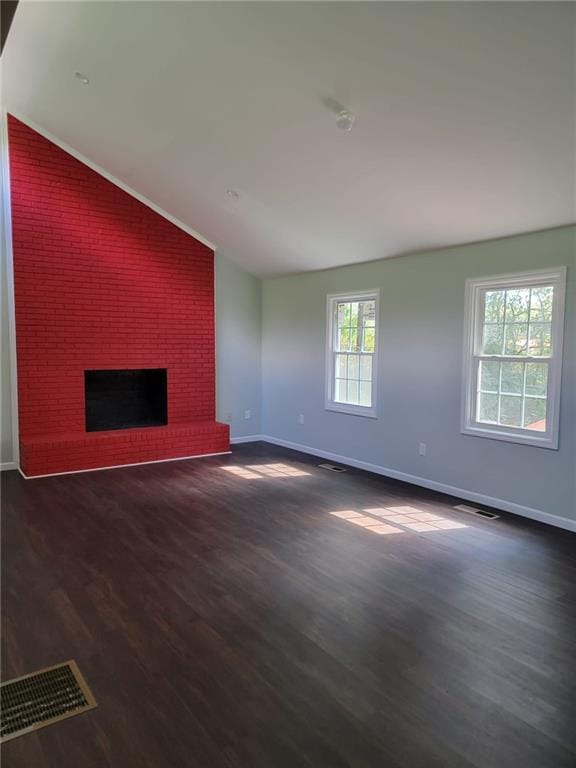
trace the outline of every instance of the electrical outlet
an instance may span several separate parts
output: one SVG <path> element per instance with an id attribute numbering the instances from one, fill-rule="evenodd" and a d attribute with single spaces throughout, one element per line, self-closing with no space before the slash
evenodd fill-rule
<path id="1" fill-rule="evenodd" d="M 419 455 L 422 456 L 426 456 L 427 447 L 426 443 L 420 442 L 419 445 Z"/>
<path id="2" fill-rule="evenodd" d="M 247 420 L 251 418 L 251 410 L 247 409 L 246 409 L 244 413 L 244 417 L 246 421 Z"/>
<path id="3" fill-rule="evenodd" d="M 303 425 L 305 423 L 305 419 L 304 414 L 300 414 L 298 419 L 299 423 L 299 424 Z"/>

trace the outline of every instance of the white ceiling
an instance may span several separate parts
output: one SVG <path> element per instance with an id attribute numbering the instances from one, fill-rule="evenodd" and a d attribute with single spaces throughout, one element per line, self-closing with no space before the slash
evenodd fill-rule
<path id="1" fill-rule="evenodd" d="M 575 217 L 574 100 L 574 3 L 372 3 L 20 2 L 4 56 L 4 93 L 8 108 L 39 125 L 215 244 L 220 250 L 256 274 L 278 274 L 329 267 L 572 223 Z M 324 100 L 333 98 L 356 112 L 357 121 L 352 133 L 339 132 Z M 76 70 L 87 74 L 92 82 L 86 87 L 73 76 Z M 242 197 L 235 203 L 225 190 L 236 189 Z"/>

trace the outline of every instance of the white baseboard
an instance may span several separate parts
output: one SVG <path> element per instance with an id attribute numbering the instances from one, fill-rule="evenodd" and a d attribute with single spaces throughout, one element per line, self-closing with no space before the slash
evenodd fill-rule
<path id="1" fill-rule="evenodd" d="M 231 444 L 238 444 L 256 442 L 261 441 L 265 441 L 266 437 L 262 435 L 249 435 L 247 436 L 243 436 L 231 438 L 230 441 Z"/>
<path id="2" fill-rule="evenodd" d="M 570 531 L 576 532 L 576 520 L 570 520 L 539 510 L 501 499 L 449 485 L 389 468 L 358 460 L 267 435 L 263 435 L 259 438 L 266 442 L 299 451 L 381 475 L 481 504 L 505 511 Z"/>
<path id="3" fill-rule="evenodd" d="M 30 476 L 25 474 L 20 467 L 14 467 L 19 469 L 21 475 L 27 480 L 32 480 L 50 477 L 108 470 L 162 463 L 174 462 L 195 459 L 225 455 L 230 455 L 229 451 L 215 453 L 203 454 L 165 459 L 123 464 L 84 469 Z"/>
<path id="4" fill-rule="evenodd" d="M 15 470 L 19 468 L 18 463 L 14 461 L 10 461 L 12 462 L 1 462 L 0 465 L 0 472 L 2 471 Z"/>

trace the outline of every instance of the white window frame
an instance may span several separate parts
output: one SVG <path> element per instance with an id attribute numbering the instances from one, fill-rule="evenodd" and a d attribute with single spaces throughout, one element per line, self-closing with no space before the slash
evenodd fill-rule
<path id="1" fill-rule="evenodd" d="M 553 449 L 558 449 L 564 318 L 564 309 L 566 285 L 566 266 L 552 269 L 541 270 L 470 279 L 466 282 L 464 341 L 464 353 L 461 432 L 470 435 Z M 552 356 L 545 359 L 549 364 L 548 379 L 546 425 L 548 429 L 544 432 L 481 422 L 476 420 L 477 397 L 477 378 L 480 360 L 536 362 L 542 362 L 544 358 L 528 356 L 481 355 L 484 306 L 484 297 L 487 290 L 500 290 L 538 285 L 552 285 L 554 289 L 554 298 L 551 331 Z"/>
<path id="2" fill-rule="evenodd" d="M 325 395 L 325 409 L 331 411 L 376 419 L 377 396 L 378 360 L 379 334 L 379 300 L 380 292 L 378 288 L 368 291 L 332 294 L 327 295 L 326 372 Z M 372 356 L 371 407 L 337 402 L 334 400 L 335 370 L 335 357 L 337 353 L 335 347 L 335 307 L 337 303 L 344 301 L 348 302 L 365 301 L 375 301 L 375 344 Z"/>

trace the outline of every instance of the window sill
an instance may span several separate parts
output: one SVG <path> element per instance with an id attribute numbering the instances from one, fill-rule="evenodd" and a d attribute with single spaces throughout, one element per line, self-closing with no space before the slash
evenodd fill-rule
<path id="1" fill-rule="evenodd" d="M 507 431 L 487 426 L 473 425 L 466 425 L 461 429 L 461 433 L 467 435 L 514 443 L 555 450 L 558 450 L 558 440 L 557 436 L 543 435 L 540 437 L 533 434 L 526 434 L 519 432 Z"/>
<path id="2" fill-rule="evenodd" d="M 333 402 L 325 403 L 325 410 L 348 415 L 351 415 L 374 419 L 378 419 L 374 408 L 370 408 L 337 403 Z"/>

